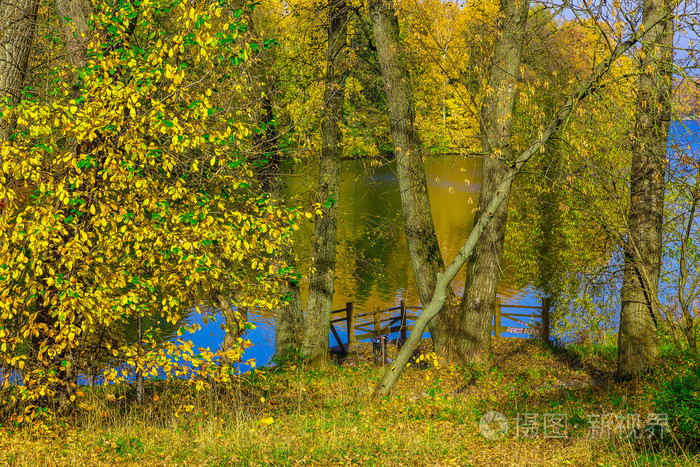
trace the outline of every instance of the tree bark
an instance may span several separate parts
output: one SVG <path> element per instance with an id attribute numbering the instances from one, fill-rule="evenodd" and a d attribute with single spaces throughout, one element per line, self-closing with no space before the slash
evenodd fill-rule
<path id="1" fill-rule="evenodd" d="M 482 149 L 486 156 L 483 163 L 479 207 L 484 208 L 499 189 L 498 184 L 508 172 L 513 156 L 511 141 L 511 130 L 516 97 L 526 23 L 529 10 L 529 0 L 500 0 L 501 14 L 496 24 L 496 38 L 493 57 L 489 70 L 488 87 L 481 114 L 481 139 Z M 454 350 L 460 361 L 485 363 L 490 355 L 491 339 L 491 320 L 495 310 L 497 286 L 501 273 L 501 263 L 510 194 L 510 188 L 504 198 L 502 205 L 478 242 L 468 262 L 464 293 L 460 307 L 462 322 L 450 328 Z"/>
<path id="2" fill-rule="evenodd" d="M 297 279 L 290 279 L 281 292 L 287 301 L 281 304 L 273 313 L 275 324 L 275 350 L 277 356 L 283 358 L 294 354 L 301 348 L 301 336 L 303 324 L 303 310 L 299 283 Z M 265 89 L 263 100 L 263 114 L 260 120 L 264 125 L 265 131 L 261 133 L 260 150 L 264 159 L 259 174 L 263 191 L 268 192 L 273 204 L 283 199 L 283 188 L 280 176 L 280 166 L 281 160 L 276 141 L 278 136 L 275 128 L 272 101 L 270 96 L 274 95 L 274 84 L 268 84 L 268 76 L 264 85 Z M 295 260 L 290 248 L 286 248 L 281 255 L 289 268 L 295 269 Z"/>
<path id="3" fill-rule="evenodd" d="M 19 100 L 20 94 L 26 74 L 30 50 L 33 40 L 39 3 L 37 0 L 0 0 L 0 29 L 3 33 L 0 37 L 0 111 L 4 108 L 6 102 L 14 106 Z M 12 123 L 4 120 L 0 124 L 0 141 L 8 140 L 12 129 Z"/>
<path id="4" fill-rule="evenodd" d="M 437 275 L 444 270 L 444 262 L 436 237 L 427 185 L 420 138 L 414 124 L 415 113 L 409 74 L 404 51 L 399 41 L 399 23 L 391 0 L 371 0 L 369 4 L 370 16 L 387 99 L 391 131 L 397 166 L 397 171 L 405 232 L 414 275 L 422 304 L 426 306 L 433 298 Z M 447 288 L 445 297 L 446 309 L 430 322 L 430 331 L 436 351 L 442 358 L 450 358 L 449 330 L 458 316 L 457 301 L 452 288 Z"/>
<path id="5" fill-rule="evenodd" d="M 433 297 L 416 321 L 408 339 L 374 391 L 374 396 L 379 398 L 388 396 L 392 388 L 405 368 L 410 358 L 422 339 L 422 335 L 428 323 L 440 313 L 447 296 L 450 283 L 475 249 L 477 242 L 505 199 L 505 194 L 509 191 L 513 180 L 535 153 L 540 150 L 568 119 L 578 102 L 587 97 L 598 84 L 599 79 L 610 70 L 611 65 L 641 39 L 650 29 L 670 15 L 670 8 L 664 8 L 655 15 L 645 21 L 640 30 L 616 47 L 609 57 L 601 62 L 590 77 L 579 86 L 546 127 L 539 139 L 533 142 L 518 156 L 502 179 L 498 181 L 496 193 L 486 206 L 457 256 L 443 273 L 438 273 Z"/>
<path id="6" fill-rule="evenodd" d="M 617 377 L 622 380 L 639 377 L 653 366 L 658 356 L 657 328 L 660 319 L 655 304 L 661 265 L 663 210 L 665 186 L 666 158 L 671 111 L 671 96 L 673 53 L 673 18 L 667 18 L 651 28 L 647 35 L 648 40 L 643 47 L 637 93 L 637 102 L 630 181 L 629 233 L 625 250 L 625 265 L 621 295 L 621 307 L 618 340 L 618 356 Z M 670 6 L 669 0 L 643 0 L 643 21 L 655 16 Z"/>
<path id="7" fill-rule="evenodd" d="M 226 352 L 235 348 L 238 344 L 237 339 L 243 335 L 246 329 L 245 325 L 248 319 L 246 308 L 238 308 L 234 309 L 227 297 L 219 290 L 212 289 L 210 296 L 211 301 L 216 304 L 223 314 L 225 319 L 225 332 L 224 341 L 222 344 L 222 350 Z M 231 363 L 231 362 L 224 358 L 225 362 Z"/>
<path id="8" fill-rule="evenodd" d="M 331 0 L 329 6 L 328 43 L 326 55 L 327 68 L 325 81 L 324 108 L 324 117 L 322 125 L 322 149 L 319 172 L 319 182 L 317 198 L 322 214 L 316 217 L 311 265 L 309 297 L 307 303 L 302 343 L 302 355 L 313 366 L 321 365 L 328 357 L 330 324 L 336 261 L 337 215 L 342 135 L 340 125 L 343 118 L 344 101 L 345 51 L 347 36 L 347 22 L 348 8 L 345 0 Z"/>
<path id="9" fill-rule="evenodd" d="M 87 56 L 89 37 L 89 20 L 92 13 L 92 6 L 90 0 L 55 0 L 55 4 L 56 12 L 60 22 L 68 56 L 71 63 L 75 68 L 82 68 L 87 62 Z"/>

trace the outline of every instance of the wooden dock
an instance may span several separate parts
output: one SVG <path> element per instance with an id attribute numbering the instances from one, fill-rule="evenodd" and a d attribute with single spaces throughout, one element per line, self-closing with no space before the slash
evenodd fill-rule
<path id="1" fill-rule="evenodd" d="M 332 311 L 331 316 L 331 333 L 337 343 L 329 350 L 334 354 L 345 355 L 353 344 L 373 338 L 398 334 L 396 338 L 400 346 L 406 339 L 407 335 L 413 328 L 413 324 L 422 310 L 421 306 L 407 306 L 403 299 L 398 306 L 382 309 L 375 305 L 370 312 L 355 314 L 354 302 L 347 302 L 345 308 Z M 497 299 L 496 309 L 493 316 L 492 330 L 494 337 L 499 338 L 504 333 L 514 334 L 519 337 L 528 338 L 538 337 L 545 342 L 549 342 L 549 300 L 545 298 L 540 306 L 530 306 L 503 304 Z M 525 320 L 529 319 L 532 323 L 535 318 L 539 319 L 539 325 L 536 330 Z M 335 325 L 345 323 L 346 332 L 339 333 Z M 504 318 L 521 326 L 503 326 Z M 346 340 L 341 339 L 341 334 L 345 334 Z"/>

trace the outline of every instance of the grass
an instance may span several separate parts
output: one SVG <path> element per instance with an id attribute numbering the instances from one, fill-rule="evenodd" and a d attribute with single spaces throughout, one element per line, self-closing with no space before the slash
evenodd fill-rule
<path id="1" fill-rule="evenodd" d="M 531 340 L 501 339 L 494 342 L 495 357 L 490 368 L 428 367 L 407 369 L 390 398 L 374 401 L 370 393 L 384 370 L 374 364 L 366 349 L 347 359 L 342 366 L 332 365 L 320 370 L 305 369 L 292 363 L 242 376 L 233 388 L 196 391 L 182 383 L 156 382 L 147 385 L 147 404 L 136 408 L 132 387 L 106 386 L 86 391 L 83 408 L 76 416 L 72 427 L 54 436 L 38 437 L 20 430 L 5 430 L 0 437 L 0 464 L 9 465 L 345 465 L 350 464 L 381 465 L 700 465 L 700 457 L 673 441 L 654 442 L 609 436 L 587 437 L 586 421 L 590 415 L 652 413 L 652 396 L 658 380 L 680 370 L 669 359 L 657 374 L 640 383 L 613 383 L 614 360 L 608 350 L 584 348 L 552 349 Z M 538 436 L 530 440 L 515 436 L 517 413 L 568 414 L 568 438 L 556 439 Z M 479 419 L 491 410 L 502 412 L 509 420 L 509 431 L 502 440 L 488 440 L 479 433 Z"/>

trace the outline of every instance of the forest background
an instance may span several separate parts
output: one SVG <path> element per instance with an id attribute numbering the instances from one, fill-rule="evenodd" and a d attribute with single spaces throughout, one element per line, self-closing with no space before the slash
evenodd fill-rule
<path id="1" fill-rule="evenodd" d="M 248 312 L 273 316 L 278 363 L 326 368 L 337 261 L 352 261 L 353 249 L 338 240 L 341 159 L 361 160 L 369 171 L 388 165 L 396 171 L 405 243 L 423 313 L 407 341 L 373 393 L 388 396 L 429 324 L 436 363 L 488 369 L 494 361 L 490 327 L 499 279 L 508 263 L 515 283 L 551 300 L 555 336 L 583 336 L 616 349 L 615 381 L 638 381 L 659 368 L 665 341 L 679 352 L 696 353 L 700 288 L 697 218 L 700 161 L 692 129 L 698 102 L 695 50 L 697 3 L 663 0 L 547 3 L 510 0 L 465 2 L 266 2 L 251 4 L 140 0 L 117 2 L 5 0 L 0 5 L 0 94 L 4 97 L 1 125 L 0 357 L 3 379 L 1 412 L 4 426 L 40 429 L 67 423 L 72 413 L 88 408 L 84 382 L 134 386 L 134 401 L 143 406 L 146 380 L 188 381 L 196 391 L 233 387 L 247 346 Z M 479 198 L 454 209 L 472 212 L 475 224 L 461 226 L 465 242 L 452 261 L 440 248 L 434 228 L 424 162 L 445 157 L 479 160 L 481 174 Z M 220 347 L 197 348 L 183 335 L 200 327 L 184 321 L 195 309 L 202 319 L 220 319 L 226 335 Z M 284 184 L 300 173 L 315 179 L 311 192 L 293 193 Z M 299 228 L 313 224 L 309 249 L 299 247 Z M 449 285 L 464 265 L 464 286 Z"/>

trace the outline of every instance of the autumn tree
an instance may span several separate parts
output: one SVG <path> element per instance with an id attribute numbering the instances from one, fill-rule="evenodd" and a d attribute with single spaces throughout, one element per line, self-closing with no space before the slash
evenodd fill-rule
<path id="1" fill-rule="evenodd" d="M 405 228 L 413 267 L 421 298 L 421 302 L 425 304 L 431 301 L 437 275 L 444 267 L 432 220 L 422 159 L 423 150 L 414 123 L 413 99 L 405 55 L 399 41 L 399 26 L 395 11 L 390 1 L 370 3 L 370 11 L 388 99 L 393 141 L 395 146 Z M 490 321 L 495 302 L 496 284 L 499 276 L 507 209 L 503 209 L 489 227 L 485 239 L 480 241 L 477 253 L 470 257 L 464 298 L 459 308 L 451 288 L 447 292 L 447 308 L 431 322 L 431 333 L 437 351 L 444 357 L 454 362 L 481 361 L 487 356 L 490 339 Z M 480 206 L 485 206 L 492 197 L 501 177 L 511 162 L 510 130 L 516 93 L 516 82 L 520 67 L 520 57 L 529 2 L 502 2 L 502 16 L 499 20 L 481 120 L 482 150 L 491 156 L 485 158 Z"/>
<path id="2" fill-rule="evenodd" d="M 511 270 L 518 284 L 534 287 L 542 296 L 550 298 L 551 330 L 558 337 L 574 334 L 603 336 L 606 331 L 616 327 L 617 310 L 614 292 L 618 239 L 610 234 L 624 228 L 619 217 L 624 199 L 628 196 L 625 184 L 619 182 L 627 177 L 629 162 L 629 146 L 625 143 L 634 109 L 628 96 L 634 77 L 631 55 L 627 55 L 616 62 L 591 98 L 580 104 L 571 122 L 536 155 L 528 169 L 519 179 L 513 197 L 506 234 L 507 258 L 514 266 Z M 521 98 L 528 111 L 520 113 L 513 124 L 516 144 L 536 136 L 539 129 L 554 113 L 576 82 L 576 77 L 588 73 L 595 65 L 595 57 L 607 54 L 612 46 L 600 40 L 600 29 L 614 36 L 614 30 L 604 23 L 595 28 L 592 19 L 581 18 L 557 24 L 548 10 L 539 10 L 530 17 L 530 38 L 523 54 L 524 75 Z M 546 61 L 541 54 L 548 50 Z"/>
<path id="3" fill-rule="evenodd" d="M 399 22 L 391 0 L 374 0 L 369 3 L 369 11 L 387 99 L 392 138 L 396 160 L 398 180 L 406 238 L 414 274 L 418 287 L 421 303 L 426 304 L 431 302 L 439 273 L 445 268 L 434 228 L 423 160 L 423 149 L 415 124 L 415 109 L 405 52 L 399 39 Z M 431 335 L 437 349 L 446 353 L 452 346 L 448 341 L 449 329 L 455 321 L 456 299 L 452 290 L 447 289 L 447 310 L 430 323 Z"/>
<path id="4" fill-rule="evenodd" d="M 620 324 L 618 338 L 618 361 L 617 376 L 622 379 L 639 377 L 654 364 L 658 356 L 657 329 L 661 316 L 656 303 L 661 265 L 663 217 L 668 137 L 671 114 L 671 90 L 673 71 L 673 48 L 674 26 L 672 17 L 667 17 L 652 27 L 643 43 L 639 67 L 640 72 L 636 92 L 636 116 L 632 146 L 632 161 L 630 179 L 630 198 L 627 241 L 624 248 L 625 265 L 621 296 Z M 644 0 L 642 4 L 642 17 L 645 21 L 672 7 L 673 2 L 665 0 Z"/>
<path id="5" fill-rule="evenodd" d="M 500 182 L 508 172 L 513 160 L 512 130 L 521 64 L 521 57 L 529 8 L 529 0 L 502 0 L 500 15 L 496 21 L 494 49 L 490 65 L 486 91 L 482 106 L 480 123 L 482 151 L 486 154 L 483 164 L 479 205 L 482 209 L 496 195 Z M 467 275 L 464 293 L 461 304 L 461 320 L 456 328 L 463 334 L 454 341 L 461 361 L 486 362 L 490 353 L 491 322 L 496 304 L 496 289 L 501 273 L 501 265 L 510 194 L 505 192 L 503 204 L 478 242 L 467 264 Z"/>
<path id="6" fill-rule="evenodd" d="M 423 332 L 430 321 L 440 314 L 447 299 L 451 281 L 473 253 L 479 240 L 507 198 L 514 179 L 537 152 L 541 151 L 553 135 L 566 123 L 578 104 L 595 90 L 601 79 L 609 73 L 612 65 L 642 39 L 653 26 L 671 17 L 672 11 L 667 8 L 663 8 L 647 18 L 641 26 L 627 38 L 616 44 L 610 55 L 601 60 L 587 79 L 580 83 L 543 129 L 541 135 L 529 144 L 527 148 L 518 155 L 508 170 L 498 182 L 494 197 L 486 205 L 458 254 L 445 270 L 438 273 L 433 297 L 416 321 L 408 339 L 376 388 L 374 393 L 377 398 L 387 396 L 408 362 L 413 352 L 421 341 Z"/>
<path id="7" fill-rule="evenodd" d="M 326 68 L 322 133 L 323 134 L 318 182 L 317 199 L 321 211 L 315 220 L 315 225 L 308 299 L 306 307 L 302 346 L 302 355 L 313 365 L 319 365 L 327 358 L 335 274 L 337 233 L 340 166 L 342 147 L 341 123 L 343 118 L 346 66 L 345 61 L 347 33 L 348 8 L 345 0 L 334 0 L 329 2 L 328 9 Z"/>
<path id="8" fill-rule="evenodd" d="M 16 129 L 2 144 L 1 197 L 9 199 L 0 216 L 0 357 L 3 365 L 23 378 L 22 390 L 6 386 L 1 393 L 7 412 L 20 403 L 29 407 L 29 417 L 61 412 L 76 399 L 76 375 L 85 370 L 82 366 L 96 351 L 127 362 L 121 370 L 110 365 L 102 369 L 107 381 L 124 380 L 131 370 L 196 378 L 203 374 L 225 382 L 231 375 L 213 363 L 239 359 L 243 348 L 238 340 L 217 353 L 208 349 L 195 350 L 187 339 L 162 342 L 156 329 L 147 329 L 144 346 L 138 347 L 114 334 L 120 324 L 144 316 L 178 325 L 191 307 L 209 302 L 211 291 L 221 291 L 233 307 L 276 307 L 285 264 L 274 255 L 296 226 L 297 211 L 278 208 L 250 187 L 253 173 L 243 154 L 249 145 L 251 124 L 228 114 L 214 96 L 226 92 L 232 102 L 245 102 L 244 89 L 235 82 L 237 71 L 250 54 L 242 10 L 230 11 L 218 4 L 148 1 L 137 7 L 128 2 L 117 5 L 95 4 L 85 64 L 73 63 L 69 74 L 80 82 L 78 96 L 72 79 L 57 80 L 50 98 L 26 97 L 3 113 L 3 122 L 17 121 Z M 7 183 L 11 176 L 34 187 L 31 198 L 23 199 Z"/>

